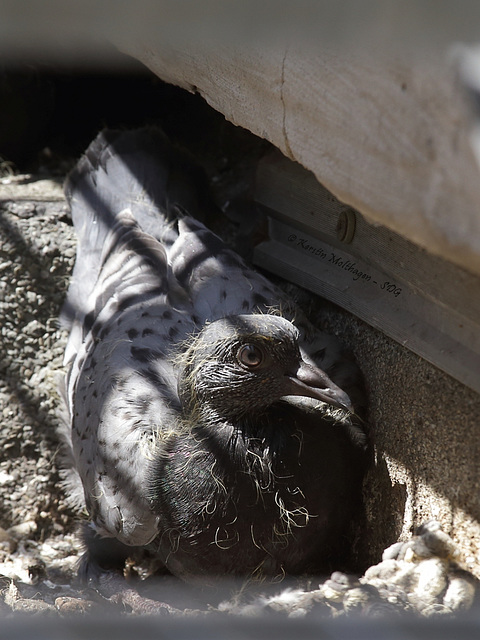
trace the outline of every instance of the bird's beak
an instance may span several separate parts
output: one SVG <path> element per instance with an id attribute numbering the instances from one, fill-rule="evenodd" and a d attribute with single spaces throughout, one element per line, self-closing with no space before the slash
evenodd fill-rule
<path id="1" fill-rule="evenodd" d="M 353 408 L 349 396 L 343 390 L 333 383 L 326 373 L 314 365 L 306 362 L 302 359 L 298 369 L 292 374 L 286 376 L 286 385 L 287 391 L 284 395 L 294 395 L 314 398 L 331 405 L 348 411 L 353 413 Z"/>

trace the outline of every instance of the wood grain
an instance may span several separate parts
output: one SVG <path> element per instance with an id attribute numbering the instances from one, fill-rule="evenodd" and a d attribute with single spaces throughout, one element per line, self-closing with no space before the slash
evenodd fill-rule
<path id="1" fill-rule="evenodd" d="M 333 55 L 320 47 L 306 47 L 285 42 L 260 44 L 192 39 L 180 43 L 150 36 L 141 41 L 124 39 L 118 43 L 121 49 L 139 59 L 164 80 L 199 93 L 229 120 L 270 141 L 286 155 L 312 171 L 320 182 L 341 200 L 357 209 L 371 222 L 380 223 L 413 242 L 473 272 L 480 273 L 480 175 L 470 145 L 471 122 L 454 71 L 438 52 L 434 60 L 412 57 L 405 61 L 389 58 L 385 50 L 377 57 L 349 53 Z"/>

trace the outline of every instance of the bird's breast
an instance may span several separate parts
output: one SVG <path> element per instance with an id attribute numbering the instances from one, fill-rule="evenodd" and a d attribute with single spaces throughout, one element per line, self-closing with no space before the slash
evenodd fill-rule
<path id="1" fill-rule="evenodd" d="M 328 527 L 330 500 L 325 500 L 321 488 L 323 471 L 320 465 L 303 464 L 303 433 L 291 432 L 282 455 L 263 439 L 238 440 L 229 448 L 221 447 L 219 440 L 202 438 L 176 438 L 156 463 L 151 486 L 152 507 L 160 516 L 161 529 L 156 542 L 156 549 L 172 572 L 189 578 L 204 574 L 280 574 L 285 571 L 297 574 L 308 565 L 310 549 L 316 549 Z"/>

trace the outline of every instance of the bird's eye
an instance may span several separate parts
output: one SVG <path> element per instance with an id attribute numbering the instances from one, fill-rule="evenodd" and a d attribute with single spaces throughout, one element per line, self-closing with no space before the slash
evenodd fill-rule
<path id="1" fill-rule="evenodd" d="M 237 359 L 239 363 L 243 366 L 253 369 L 261 365 L 264 359 L 264 355 L 262 350 L 256 345 L 252 344 L 245 344 L 238 350 L 237 355 Z"/>

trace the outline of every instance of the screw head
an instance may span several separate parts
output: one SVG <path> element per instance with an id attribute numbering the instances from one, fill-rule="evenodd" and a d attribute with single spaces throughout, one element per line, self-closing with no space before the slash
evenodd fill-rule
<path id="1" fill-rule="evenodd" d="M 338 240 L 344 243 L 351 243 L 353 239 L 355 234 L 356 222 L 356 218 L 355 211 L 350 208 L 342 211 L 340 213 L 337 221 L 336 230 Z"/>

